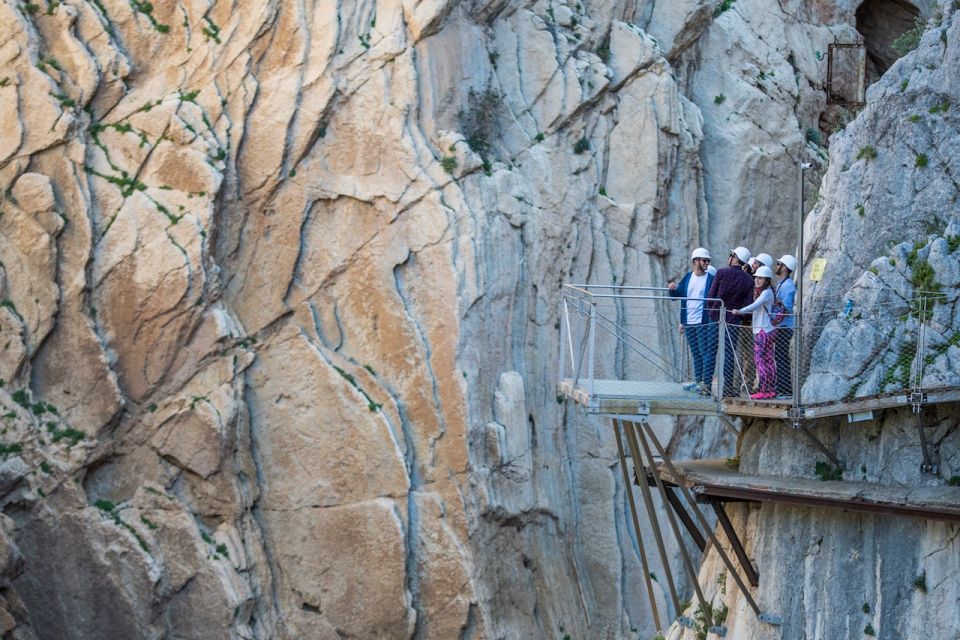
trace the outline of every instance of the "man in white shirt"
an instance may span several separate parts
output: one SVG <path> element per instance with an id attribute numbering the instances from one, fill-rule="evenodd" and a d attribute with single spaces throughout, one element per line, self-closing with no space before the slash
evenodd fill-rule
<path id="1" fill-rule="evenodd" d="M 680 325 L 690 348 L 693 364 L 693 382 L 683 386 L 687 391 L 697 391 L 704 395 L 710 395 L 716 357 L 718 331 L 716 322 L 711 321 L 705 308 L 704 301 L 712 284 L 713 276 L 708 270 L 711 259 L 708 251 L 703 247 L 693 250 L 691 257 L 694 269 L 687 273 L 678 284 L 673 281 L 668 283 L 670 296 L 683 298 L 680 304 Z"/>

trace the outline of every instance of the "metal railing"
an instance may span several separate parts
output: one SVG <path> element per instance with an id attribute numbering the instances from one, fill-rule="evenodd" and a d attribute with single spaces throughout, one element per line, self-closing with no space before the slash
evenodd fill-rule
<path id="1" fill-rule="evenodd" d="M 726 397 L 794 405 L 826 403 L 890 394 L 909 394 L 960 386 L 960 322 L 954 320 L 952 309 L 958 293 L 900 292 L 874 289 L 851 293 L 849 299 L 832 300 L 809 298 L 805 307 L 819 309 L 794 318 L 798 330 L 785 330 L 783 321 L 766 336 L 757 336 L 749 325 L 750 315 L 744 316 L 745 326 L 727 323 L 720 301 L 672 297 L 666 288 L 593 285 L 566 285 L 562 293 L 560 378 L 590 397 L 607 394 L 640 398 L 665 394 L 719 402 Z M 680 325 L 680 309 L 710 302 L 721 307 L 717 321 L 696 326 Z"/>

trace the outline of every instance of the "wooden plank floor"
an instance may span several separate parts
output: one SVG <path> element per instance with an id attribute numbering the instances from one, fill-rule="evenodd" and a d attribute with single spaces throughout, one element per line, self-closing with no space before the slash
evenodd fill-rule
<path id="1" fill-rule="evenodd" d="M 754 475 L 727 468 L 722 460 L 673 461 L 679 477 L 674 477 L 662 462 L 657 471 L 665 481 L 690 487 L 698 498 L 781 503 L 841 509 L 856 512 L 897 514 L 939 520 L 960 522 L 960 487 L 942 486 L 907 486 L 843 480 L 839 481 L 821 481 L 816 479 Z"/>

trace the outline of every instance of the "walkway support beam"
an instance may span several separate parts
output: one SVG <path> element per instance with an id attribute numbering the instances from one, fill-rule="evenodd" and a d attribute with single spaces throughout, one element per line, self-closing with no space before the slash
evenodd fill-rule
<path id="1" fill-rule="evenodd" d="M 713 626 L 712 608 L 707 603 L 699 584 L 698 573 L 692 562 L 683 540 L 672 511 L 666 507 L 665 513 L 676 540 L 689 577 L 693 586 L 703 615 L 708 628 Z M 666 490 L 660 477 L 656 472 L 656 464 L 646 439 L 641 431 L 640 441 L 649 461 L 653 476 L 665 507 L 669 501 L 666 495 Z M 628 423 L 627 435 L 632 451 L 636 451 L 637 459 L 645 466 L 637 445 L 637 433 L 641 429 L 634 423 Z M 648 427 L 647 422 L 641 422 L 641 427 Z"/>
<path id="2" fill-rule="evenodd" d="M 637 541 L 649 599 L 656 629 L 658 633 L 663 631 L 652 583 L 651 574 L 639 525 L 639 520 L 628 472 L 620 430 L 619 421 L 614 421 L 614 428 L 618 450 L 620 464 L 622 472 L 634 529 Z"/>
<path id="3" fill-rule="evenodd" d="M 735 567 L 723 549 L 715 533 L 687 488 L 681 483 L 677 484 L 710 540 L 714 545 L 724 564 L 732 575 L 744 597 L 755 614 L 759 618 L 761 611 Z M 679 480 L 681 477 L 666 452 L 648 423 L 641 423 L 647 436 L 656 448 L 662 460 L 675 480 Z"/>
<path id="4" fill-rule="evenodd" d="M 674 608 L 678 617 L 681 613 L 679 599 L 662 535 L 660 525 L 648 486 L 640 482 L 640 488 L 647 514 L 653 530 L 659 554 Z M 618 421 L 623 428 L 635 467 L 640 463 L 641 469 L 645 467 L 639 455 L 635 437 L 630 427 L 632 423 L 628 422 Z"/>

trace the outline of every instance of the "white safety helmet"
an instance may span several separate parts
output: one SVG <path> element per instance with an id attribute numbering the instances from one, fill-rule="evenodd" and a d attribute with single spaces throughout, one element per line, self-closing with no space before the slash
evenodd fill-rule
<path id="1" fill-rule="evenodd" d="M 695 259 L 701 258 L 706 259 L 711 259 L 711 257 L 708 250 L 702 247 L 700 247 L 695 249 L 692 253 L 691 257 L 691 261 Z"/>
<path id="2" fill-rule="evenodd" d="M 754 257 L 758 262 L 772 269 L 774 265 L 774 261 L 771 255 L 765 253 L 761 253 Z"/>
<path id="3" fill-rule="evenodd" d="M 771 268 L 765 265 L 762 265 L 755 270 L 754 277 L 759 277 L 763 278 L 772 279 L 773 275 Z"/>
<path id="4" fill-rule="evenodd" d="M 711 275 L 715 275 L 717 273 L 717 269 L 713 265 L 709 265 L 707 269 L 707 273 Z"/>
<path id="5" fill-rule="evenodd" d="M 788 254 L 781 257 L 778 262 L 784 265 L 791 273 L 795 271 L 797 266 L 797 262 L 796 258 Z"/>
<path id="6" fill-rule="evenodd" d="M 731 253 L 735 255 L 741 262 L 745 264 L 749 263 L 751 256 L 750 250 L 744 247 L 740 246 L 733 249 Z"/>

